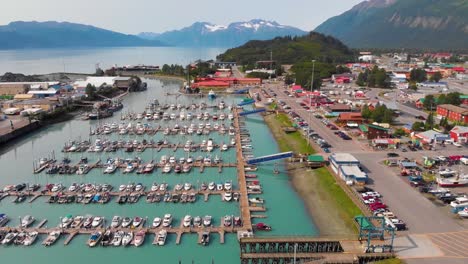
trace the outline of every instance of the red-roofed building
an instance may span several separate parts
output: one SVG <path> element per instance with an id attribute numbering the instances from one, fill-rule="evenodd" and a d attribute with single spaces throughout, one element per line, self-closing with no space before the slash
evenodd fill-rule
<path id="1" fill-rule="evenodd" d="M 363 123 L 363 119 L 361 113 L 340 113 L 337 120 L 338 123 L 343 123 L 354 122 L 359 124 Z"/>
<path id="2" fill-rule="evenodd" d="M 226 88 L 230 87 L 230 83 L 222 81 L 218 81 L 212 80 L 210 81 L 203 81 L 192 84 L 192 88 L 206 87 L 209 88 L 211 87 L 216 88 Z"/>
<path id="3" fill-rule="evenodd" d="M 465 73 L 465 71 L 466 71 L 464 67 L 454 67 L 453 66 L 452 71 L 459 73 Z"/>
<path id="4" fill-rule="evenodd" d="M 468 127 L 464 126 L 455 126 L 450 132 L 450 137 L 456 142 L 463 143 L 467 143 L 468 141 Z"/>

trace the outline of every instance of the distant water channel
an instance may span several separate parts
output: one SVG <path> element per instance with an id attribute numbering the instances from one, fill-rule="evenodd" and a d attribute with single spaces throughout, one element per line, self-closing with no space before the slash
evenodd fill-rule
<path id="1" fill-rule="evenodd" d="M 111 67 L 116 64 L 120 66 L 142 64 L 150 65 L 177 64 L 185 65 L 198 59 L 206 60 L 215 58 L 219 54 L 224 52 L 226 48 L 190 48 L 168 47 L 110 47 L 106 48 L 91 48 L 43 49 L 5 50 L 0 50 L 0 76 L 6 72 L 10 72 L 28 74 L 44 74 L 58 72 L 89 73 L 94 73 L 97 64 L 104 69 Z"/>
<path id="2" fill-rule="evenodd" d="M 102 170 L 95 169 L 85 176 L 71 175 L 48 175 L 44 173 L 33 175 L 32 170 L 33 160 L 48 156 L 54 150 L 59 161 L 66 155 L 60 151 L 66 141 L 89 138 L 90 126 L 95 126 L 99 121 L 72 120 L 45 128 L 18 141 L 12 146 L 1 151 L 0 164 L 1 171 L 0 186 L 25 182 L 45 184 L 50 183 L 61 183 L 68 186 L 75 182 L 108 183 L 117 188 L 121 184 L 126 184 L 130 182 L 142 183 L 149 188 L 154 181 L 169 183 L 171 189 L 178 183 L 190 182 L 194 185 L 203 182 L 233 180 L 235 190 L 237 185 L 235 168 L 228 169 L 224 168 L 221 175 L 216 169 L 206 169 L 202 175 L 194 168 L 190 174 L 172 174 L 163 175 L 158 168 L 152 175 L 123 174 L 119 171 L 112 175 L 102 174 Z M 218 234 L 212 234 L 209 246 L 203 247 L 197 244 L 197 235 L 183 235 L 180 246 L 175 244 L 176 235 L 169 235 L 166 245 L 162 247 L 152 246 L 153 236 L 147 235 L 144 245 L 138 248 L 131 246 L 126 248 L 100 247 L 90 249 L 86 244 L 87 236 L 79 235 L 67 246 L 63 245 L 63 237 L 52 247 L 46 248 L 40 244 L 45 237 L 40 237 L 32 247 L 12 246 L 0 246 L 0 255 L 3 263 L 46 263 L 55 264 L 64 263 L 71 264 L 96 263 L 178 263 L 179 259 L 183 263 L 212 263 L 234 264 L 239 262 L 239 248 L 236 235 L 227 234 L 225 244 L 221 246 Z M 114 197 L 108 204 L 74 204 L 64 205 L 47 203 L 45 198 L 41 198 L 32 203 L 13 204 L 10 196 L 0 202 L 0 213 L 7 213 L 12 219 L 9 226 L 17 226 L 19 222 L 18 216 L 33 215 L 39 220 L 48 219 L 47 227 L 54 227 L 58 225 L 60 216 L 69 215 L 95 215 L 104 216 L 108 224 L 113 215 L 147 217 L 150 223 L 154 217 L 170 213 L 174 216 L 176 226 L 180 225 L 180 221 L 187 213 L 193 216 L 213 215 L 214 225 L 219 225 L 223 215 L 239 215 L 238 204 L 222 202 L 219 195 L 212 195 L 207 203 L 200 196 L 194 204 L 147 203 L 143 197 L 137 204 L 118 205 Z M 261 220 L 272 225 L 274 231 L 267 233 L 256 233 L 260 235 L 290 235 L 297 236 L 318 234 L 304 207 L 303 203 L 291 187 L 286 173 L 273 174 L 274 162 L 261 166 L 257 173 L 265 193 L 259 196 L 266 200 L 267 218 Z M 166 92 L 178 90 L 180 84 L 174 81 L 148 80 L 149 88 L 146 92 L 129 94 L 124 101 L 125 108 L 121 111 L 143 111 L 149 101 L 156 98 L 162 103 L 178 103 L 187 104 L 207 99 L 180 98 L 163 96 Z M 255 156 L 277 153 L 278 149 L 268 128 L 258 114 L 245 119 L 252 136 Z M 101 157 L 103 161 L 108 157 L 141 157 L 145 162 L 153 159 L 158 161 L 162 155 L 174 155 L 173 150 L 168 148 L 159 152 L 148 149 L 142 153 L 127 153 L 122 150 L 112 153 L 82 153 L 92 162 Z M 235 153 L 233 149 L 223 154 L 216 149 L 211 156 L 219 155 L 227 162 L 235 162 Z M 229 135 L 221 136 L 216 133 L 209 136 L 217 143 L 229 142 Z M 185 142 L 188 138 L 171 136 L 167 138 L 171 143 Z M 77 164 L 81 154 L 76 153 L 68 155 L 73 164 Z M 100 121 L 120 123 L 120 112 L 112 118 Z M 240 102 L 240 97 L 223 98 L 227 103 Z M 199 142 L 206 137 L 194 135 L 191 140 Z M 187 155 L 180 149 L 174 154 L 178 157 Z M 161 132 L 153 137 L 156 141 L 164 137 Z M 137 137 L 128 135 L 122 139 L 134 139 Z M 195 157 L 205 153 L 191 153 Z M 90 140 L 95 141 L 96 136 L 92 136 Z M 193 120 L 197 124 L 201 121 Z"/>

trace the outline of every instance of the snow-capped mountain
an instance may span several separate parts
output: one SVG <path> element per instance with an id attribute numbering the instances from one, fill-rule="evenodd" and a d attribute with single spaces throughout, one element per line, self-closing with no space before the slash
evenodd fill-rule
<path id="1" fill-rule="evenodd" d="M 142 38 L 161 41 L 170 45 L 179 46 L 203 46 L 232 47 L 241 45 L 250 40 L 265 40 L 274 38 L 280 36 L 299 36 L 308 33 L 295 27 L 282 25 L 274 21 L 269 21 L 258 19 L 253 20 L 242 22 L 235 22 L 228 25 L 218 25 L 206 22 L 197 22 L 190 26 L 179 30 L 169 31 L 162 33 L 155 33 L 145 32 L 138 35 Z"/>

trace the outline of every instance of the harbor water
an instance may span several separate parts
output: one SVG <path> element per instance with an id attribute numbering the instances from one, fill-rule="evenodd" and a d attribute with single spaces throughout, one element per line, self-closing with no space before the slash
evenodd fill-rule
<path id="1" fill-rule="evenodd" d="M 146 80 L 148 84 L 148 91 L 130 94 L 123 99 L 124 109 L 117 113 L 111 118 L 95 121 L 85 121 L 77 119 L 53 125 L 26 136 L 1 150 L 0 163 L 2 170 L 0 181 L 1 188 L 6 185 L 26 182 L 39 183 L 43 186 L 49 183 L 61 183 L 67 187 L 74 183 L 109 183 L 116 189 L 122 184 L 141 183 L 150 189 L 152 182 L 169 183 L 169 189 L 173 189 L 175 184 L 189 182 L 195 187 L 204 182 L 222 183 L 232 179 L 234 191 L 237 189 L 236 168 L 224 168 L 220 174 L 217 168 L 206 168 L 202 174 L 196 167 L 189 174 L 162 173 L 160 167 L 151 174 L 124 174 L 119 170 L 114 174 L 103 174 L 103 169 L 93 169 L 86 175 L 49 175 L 45 173 L 33 174 L 33 162 L 54 152 L 58 162 L 67 157 L 71 159 L 71 164 L 76 164 L 82 156 L 88 157 L 90 164 L 99 159 L 105 162 L 108 157 L 130 158 L 139 157 L 145 162 L 153 160 L 158 163 L 162 155 L 181 157 L 188 156 L 181 147 L 175 152 L 171 148 L 163 149 L 159 152 L 155 149 L 129 153 L 125 151 L 92 153 L 87 152 L 66 154 L 61 151 L 65 143 L 71 140 L 90 139 L 93 143 L 99 136 L 90 136 L 90 130 L 103 123 L 120 123 L 121 114 L 128 112 L 142 112 L 147 104 L 154 99 L 158 99 L 160 103 L 188 104 L 204 102 L 210 104 L 209 99 L 184 96 L 166 96 L 166 92 L 176 93 L 180 86 L 180 82 L 169 80 Z M 63 263 L 64 259 L 69 264 L 97 262 L 179 263 L 239 263 L 239 248 L 236 235 L 226 233 L 225 244 L 219 244 L 219 234 L 212 234 L 209 246 L 204 247 L 197 244 L 197 234 L 184 234 L 179 245 L 175 244 L 176 236 L 170 233 L 164 247 L 152 246 L 153 236 L 148 234 L 142 247 L 98 247 L 90 249 L 86 244 L 87 235 L 77 235 L 68 246 L 63 245 L 64 236 L 53 246 L 46 248 L 40 244 L 45 237 L 40 237 L 33 246 L 0 246 L 0 254 L 3 262 L 36 263 Z M 171 213 L 175 221 L 174 226 L 179 226 L 182 218 L 188 214 L 194 216 L 212 215 L 214 220 L 213 224 L 219 226 L 224 215 L 239 216 L 238 202 L 223 202 L 220 195 L 211 195 L 206 203 L 200 195 L 195 203 L 147 203 L 143 197 L 138 203 L 118 205 L 115 197 L 108 204 L 49 204 L 46 197 L 42 197 L 31 203 L 27 201 L 17 204 L 12 202 L 13 197 L 7 197 L 0 202 L 0 213 L 6 213 L 11 219 L 8 226 L 18 226 L 21 216 L 32 215 L 37 219 L 36 224 L 43 219 L 48 219 L 46 227 L 56 227 L 63 216 L 70 214 L 74 216 L 81 215 L 104 216 L 108 225 L 114 215 L 148 218 L 149 225 L 154 217 Z M 316 235 L 317 231 L 308 215 L 303 203 L 291 186 L 281 162 L 272 162 L 259 166 L 257 174 L 264 193 L 258 196 L 265 200 L 267 219 L 253 219 L 254 223 L 261 221 L 273 226 L 273 230 L 269 232 L 255 232 L 259 236 L 293 236 Z M 254 156 L 273 154 L 278 152 L 278 148 L 267 126 L 259 114 L 242 118 L 251 135 Z M 189 138 L 196 144 L 211 137 L 215 144 L 229 143 L 231 137 L 214 132 L 208 136 L 163 136 L 162 131 L 153 136 L 145 135 L 109 135 L 113 140 L 154 140 L 165 139 L 172 143 L 184 144 Z M 223 153 L 217 148 L 209 155 L 221 157 L 224 163 L 236 162 L 235 148 Z M 224 99 L 227 105 L 240 102 L 241 97 L 225 96 L 211 102 L 215 104 Z M 146 121 L 154 125 L 159 124 L 163 127 L 179 122 L 172 120 L 168 122 Z M 191 152 L 192 157 L 208 154 L 200 152 Z M 272 173 L 276 167 L 280 170 L 279 174 Z M 201 121 L 194 119 L 190 122 L 197 124 Z M 190 121 L 181 121 L 180 124 L 188 124 Z M 226 119 L 225 123 L 228 127 L 230 122 Z"/>

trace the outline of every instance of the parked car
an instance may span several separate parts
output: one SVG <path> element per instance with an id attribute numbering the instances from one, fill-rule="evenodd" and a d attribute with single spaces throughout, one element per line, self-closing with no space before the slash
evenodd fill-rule
<path id="1" fill-rule="evenodd" d="M 387 153 L 387 157 L 390 157 L 388 158 L 393 157 L 399 157 L 399 154 L 391 152 L 389 153 Z"/>

